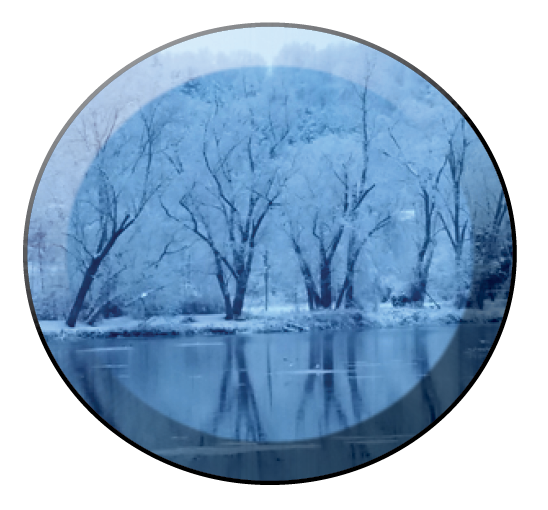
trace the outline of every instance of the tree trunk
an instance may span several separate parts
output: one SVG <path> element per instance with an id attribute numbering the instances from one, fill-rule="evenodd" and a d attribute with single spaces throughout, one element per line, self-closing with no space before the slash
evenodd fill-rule
<path id="1" fill-rule="evenodd" d="M 361 250 L 361 246 L 357 246 L 356 234 L 353 231 L 349 240 L 349 245 L 347 257 L 347 264 L 345 281 L 340 295 L 338 301 L 338 308 L 342 303 L 343 296 L 345 300 L 345 308 L 349 309 L 355 307 L 354 292 L 354 286 L 355 266 Z"/>
<path id="2" fill-rule="evenodd" d="M 422 307 L 424 303 L 429 275 L 429 271 L 433 253 L 431 249 L 428 255 L 427 253 L 430 243 L 428 229 L 427 230 L 427 238 L 421 250 L 418 255 L 417 263 L 414 275 L 414 281 L 410 288 L 409 299 L 414 303 Z"/>
<path id="3" fill-rule="evenodd" d="M 233 320 L 233 310 L 231 301 L 230 296 L 226 288 L 226 284 L 224 283 L 224 277 L 220 276 L 217 273 L 217 278 L 220 285 L 224 303 L 225 311 L 225 320 Z M 221 278 L 223 281 L 221 284 Z"/>
<path id="4" fill-rule="evenodd" d="M 102 258 L 94 258 L 86 271 L 81 285 L 66 322 L 67 326 L 73 328 L 75 325 L 79 314 L 81 310 L 86 296 L 90 288 L 101 262 Z"/>
<path id="5" fill-rule="evenodd" d="M 347 277 L 345 277 L 345 279 L 339 293 L 336 303 L 335 308 L 339 309 L 345 296 L 347 287 L 349 282 Z"/>
<path id="6" fill-rule="evenodd" d="M 320 267 L 320 303 L 322 308 L 330 308 L 332 303 L 332 284 L 331 265 L 329 261 L 323 260 Z"/>
<path id="7" fill-rule="evenodd" d="M 415 281 L 411 287 L 409 299 L 418 306 L 422 307 L 424 303 L 426 291 L 426 279 L 419 276 Z"/>
<path id="8" fill-rule="evenodd" d="M 309 310 L 312 311 L 315 309 L 315 299 L 313 291 L 305 282 L 307 294 L 308 304 Z"/>
<path id="9" fill-rule="evenodd" d="M 232 308 L 233 310 L 234 317 L 237 318 L 241 316 L 243 308 L 246 290 L 249 276 L 249 271 L 244 270 L 239 276 L 236 285 L 235 295 Z"/>
<path id="10" fill-rule="evenodd" d="M 455 263 L 456 271 L 457 287 L 455 299 L 454 303 L 456 308 L 461 309 L 465 307 L 467 299 L 466 298 L 464 286 L 464 278 L 462 264 L 462 246 L 457 249 L 455 256 Z"/>
<path id="11" fill-rule="evenodd" d="M 344 300 L 345 304 L 345 308 L 351 308 L 355 307 L 354 296 L 354 264 L 349 257 L 347 264 L 347 269 L 345 279 L 342 286 L 337 299 L 335 307 L 338 309 L 340 308 Z"/>
<path id="12" fill-rule="evenodd" d="M 135 219 L 129 221 L 129 215 L 127 215 L 122 222 L 121 226 L 117 230 L 113 231 L 110 238 L 98 256 L 93 258 L 88 268 L 85 273 L 82 283 L 66 323 L 70 327 L 74 327 L 78 316 L 82 308 L 86 295 L 89 290 L 100 265 L 110 251 L 121 234 L 126 230 L 134 223 Z"/>
<path id="13" fill-rule="evenodd" d="M 294 250 L 297 255 L 307 294 L 309 310 L 312 311 L 320 306 L 321 299 L 317 292 L 311 270 L 303 255 L 300 247 L 296 240 L 292 237 L 292 242 Z"/>
<path id="14" fill-rule="evenodd" d="M 216 276 L 223 298 L 225 310 L 225 320 L 233 320 L 233 309 L 232 305 L 229 290 L 225 278 L 221 258 L 215 253 Z"/>
<path id="15" fill-rule="evenodd" d="M 348 283 L 347 284 L 345 302 L 345 308 L 348 309 L 355 308 L 354 293 L 354 268 L 353 266 L 348 270 L 347 279 Z"/>
<path id="16" fill-rule="evenodd" d="M 355 308 L 356 304 L 354 298 L 354 265 L 350 265 L 347 269 L 347 271 L 344 282 L 339 293 L 336 303 L 335 308 L 338 309 L 340 308 L 344 300 L 345 304 L 345 308 L 349 309 L 351 308 Z"/>
<path id="17" fill-rule="evenodd" d="M 426 278 L 423 271 L 422 265 L 419 261 L 419 264 L 415 272 L 415 277 L 410 289 L 409 295 L 409 299 L 418 306 L 422 307 L 424 303 L 426 288 Z"/>

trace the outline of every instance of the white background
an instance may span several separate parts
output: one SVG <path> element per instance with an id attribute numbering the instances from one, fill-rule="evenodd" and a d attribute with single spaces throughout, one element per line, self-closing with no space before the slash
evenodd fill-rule
<path id="1" fill-rule="evenodd" d="M 329 4 L 289 1 L 266 2 L 233 0 L 229 2 L 104 1 L 80 2 L 57 1 L 13 3 L 3 9 L 1 138 L 2 142 L 2 260 L 1 315 L 4 334 L 0 375 L 2 396 L 1 446 L 3 508 L 217 508 L 337 508 L 367 506 L 374 508 L 545 508 L 546 416 L 546 294 L 546 172 L 546 41 L 541 2 L 523 1 L 508 7 L 496 1 L 457 1 L 373 2 L 342 0 Z M 80 104 L 111 75 L 148 51 L 183 36 L 221 26 L 265 21 L 307 24 L 341 31 L 374 43 L 411 62 L 446 89 L 474 121 L 492 149 L 504 175 L 514 209 L 518 239 L 518 275 L 512 309 L 500 343 L 479 381 L 452 413 L 425 436 L 397 454 L 361 471 L 320 482 L 287 486 L 252 486 L 216 481 L 177 470 L 151 458 L 119 439 L 90 415 L 66 387 L 50 363 L 35 330 L 27 303 L 23 272 L 23 236 L 26 211 L 36 176 L 54 139 Z"/>

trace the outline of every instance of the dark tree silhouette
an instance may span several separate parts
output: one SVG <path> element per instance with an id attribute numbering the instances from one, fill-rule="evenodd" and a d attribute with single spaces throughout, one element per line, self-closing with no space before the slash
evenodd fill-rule
<path id="1" fill-rule="evenodd" d="M 113 135 L 118 121 L 117 114 L 107 119 L 103 124 L 102 130 L 96 117 L 92 117 L 92 129 L 97 147 L 97 155 L 87 177 L 92 182 L 89 190 L 77 199 L 72 219 L 73 227 L 67 236 L 75 242 L 81 253 L 80 268 L 84 274 L 66 322 L 67 326 L 74 327 L 82 309 L 87 295 L 97 276 L 100 268 L 124 233 L 133 226 L 150 200 L 161 187 L 162 181 L 153 178 L 153 161 L 157 152 L 162 127 L 155 119 L 157 107 L 140 113 L 143 128 L 137 141 Z M 132 179 L 133 189 L 138 189 L 137 197 L 130 199 L 124 199 L 128 179 Z M 77 214 L 80 207 L 85 208 L 85 213 Z M 101 302 L 99 309 L 106 304 Z M 93 309 L 90 316 L 94 316 Z"/>

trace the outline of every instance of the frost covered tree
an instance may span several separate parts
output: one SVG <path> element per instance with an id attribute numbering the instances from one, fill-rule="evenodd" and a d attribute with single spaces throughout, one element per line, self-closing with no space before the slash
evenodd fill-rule
<path id="1" fill-rule="evenodd" d="M 55 308 L 70 311 L 68 324 L 81 320 L 91 323 L 111 310 L 141 318 L 159 314 L 221 313 L 229 320 L 265 305 L 291 309 L 377 308 L 379 303 L 404 294 L 411 303 L 423 303 L 426 296 L 463 305 L 471 274 L 481 265 L 486 296 L 492 296 L 487 287 L 506 271 L 508 221 L 503 205 L 497 209 L 499 188 L 492 182 L 486 188 L 489 202 L 474 194 L 471 180 L 479 172 L 492 172 L 492 165 L 470 128 L 441 93 L 402 64 L 378 56 L 374 50 L 356 46 L 345 50 L 286 47 L 283 61 L 296 67 L 247 67 L 251 59 L 235 60 L 232 69 L 207 75 L 198 69 L 165 69 L 162 58 L 147 64 L 145 73 L 135 72 L 96 103 L 92 103 L 70 128 L 70 137 L 56 153 L 55 169 L 66 167 L 70 150 L 81 153 L 77 173 L 88 169 L 75 201 L 66 193 L 71 209 L 66 243 L 40 229 L 38 215 L 29 232 L 28 254 L 32 264 L 32 292 L 46 304 L 52 245 L 60 244 L 67 253 L 51 262 L 62 271 L 68 258 L 69 304 L 57 298 Z M 145 93 L 152 101 L 135 113 L 135 105 L 121 113 L 111 107 L 121 93 L 138 100 L 137 88 L 156 70 L 170 88 L 153 87 Z"/>
<path id="2" fill-rule="evenodd" d="M 389 223 L 390 215 L 383 200 L 374 199 L 376 185 L 371 176 L 370 170 L 373 142 L 383 129 L 383 122 L 389 108 L 383 99 L 369 92 L 368 87 L 373 67 L 368 66 L 366 76 L 358 85 L 338 79 L 329 85 L 329 95 L 311 106 L 317 134 L 308 146 L 299 153 L 299 174 L 292 184 L 292 189 L 283 209 L 287 218 L 286 227 L 295 254 L 298 260 L 307 294 L 309 309 L 339 307 L 344 301 L 348 307 L 354 306 L 354 279 L 360 255 L 368 239 Z M 342 280 L 338 289 L 334 278 L 335 266 L 340 264 L 346 249 L 346 259 L 343 270 L 336 271 L 342 273 Z M 302 204 L 301 208 L 295 209 L 295 202 Z M 327 86 L 323 83 L 316 86 L 320 88 Z M 296 187 L 296 179 L 301 184 Z"/>
<path id="3" fill-rule="evenodd" d="M 226 319 L 238 318 L 242 313 L 258 240 L 268 214 L 278 205 L 277 200 L 284 191 L 292 172 L 295 158 L 290 136 L 295 129 L 287 95 L 265 76 L 264 70 L 252 70 L 226 74 L 210 81 L 204 80 L 188 84 L 184 93 L 190 96 L 190 106 L 197 115 L 179 142 L 175 144 L 168 157 L 173 168 L 179 176 L 183 193 L 176 199 L 178 212 L 169 204 L 175 200 L 173 192 L 162 203 L 167 216 L 180 224 L 208 247 L 214 264 L 214 271 L 224 303 Z"/>
<path id="4" fill-rule="evenodd" d="M 464 307 L 466 303 L 464 270 L 463 263 L 464 246 L 467 238 L 467 230 L 469 226 L 469 220 L 466 216 L 466 211 L 463 205 L 463 191 L 462 186 L 464 173 L 467 167 L 467 150 L 471 142 L 471 138 L 467 133 L 465 118 L 460 118 L 448 134 L 446 159 L 451 187 L 450 196 L 444 213 L 439 212 L 438 215 L 454 250 L 455 268 L 457 283 L 457 291 L 455 297 L 455 305 L 459 308 Z"/>
<path id="5" fill-rule="evenodd" d="M 388 225 L 391 219 L 391 213 L 384 211 L 379 211 L 373 215 L 373 207 L 364 207 L 365 200 L 377 185 L 371 181 L 370 171 L 372 144 L 378 133 L 377 121 L 380 116 L 372 102 L 369 86 L 374 67 L 371 63 L 366 62 L 363 80 L 355 89 L 358 100 L 358 106 L 357 111 L 359 115 L 356 133 L 360 149 L 356 175 L 350 181 L 348 176 L 344 176 L 345 195 L 348 205 L 347 221 L 349 229 L 347 248 L 345 277 L 336 302 L 336 307 L 339 308 L 344 300 L 346 308 L 352 308 L 356 305 L 354 296 L 355 278 L 356 269 L 360 255 L 367 241 L 378 231 Z M 361 223 L 365 210 L 370 219 L 373 219 L 373 223 L 365 226 Z"/>
<path id="6" fill-rule="evenodd" d="M 337 254 L 340 250 L 349 210 L 349 167 L 352 163 L 352 143 L 337 136 L 329 135 L 319 139 L 305 151 L 301 152 L 300 163 L 304 166 L 293 180 L 291 188 L 284 202 L 284 211 L 286 230 L 299 265 L 307 294 L 309 310 L 332 307 L 335 296 L 333 285 L 333 270 Z M 297 202 L 301 207 L 295 208 Z"/>
<path id="7" fill-rule="evenodd" d="M 66 305 L 65 289 L 59 266 L 55 262 L 55 256 L 59 250 L 56 240 L 52 233 L 54 226 L 63 220 L 54 203 L 48 215 L 30 223 L 27 241 L 27 270 L 34 308 L 39 318 L 58 319 Z"/>
<path id="8" fill-rule="evenodd" d="M 415 214 L 419 222 L 416 238 L 417 248 L 416 263 L 413 273 L 413 279 L 405 295 L 395 297 L 399 305 L 409 302 L 422 306 L 426 295 L 430 269 L 434 253 L 437 230 L 436 226 L 440 179 L 448 159 L 438 158 L 438 168 L 431 168 L 436 162 L 432 155 L 432 148 L 428 155 L 422 154 L 417 155 L 422 164 L 418 164 L 407 157 L 397 139 L 391 130 L 390 136 L 396 148 L 395 155 L 384 152 L 386 156 L 395 159 L 411 178 L 411 186 L 416 187 L 419 195 L 419 205 Z M 432 166 L 425 166 L 429 159 Z"/>
<path id="9" fill-rule="evenodd" d="M 81 277 L 79 286 L 66 322 L 69 327 L 74 327 L 82 309 L 91 287 L 97 280 L 106 279 L 109 283 L 128 267 L 123 264 L 123 255 L 119 250 L 115 255 L 120 262 L 116 272 L 101 271 L 116 247 L 120 244 L 125 232 L 131 229 L 151 199 L 161 187 L 162 181 L 154 168 L 153 162 L 160 151 L 160 136 L 163 126 L 157 117 L 157 106 L 141 109 L 137 120 L 124 129 L 118 131 L 118 111 L 93 111 L 86 117 L 81 117 L 81 133 L 87 143 L 91 143 L 97 152 L 94 162 L 85 177 L 73 207 L 67 252 L 73 257 Z M 88 315 L 93 316 L 94 309 L 104 306 L 103 302 L 95 304 Z M 107 301 L 112 298 L 107 294 L 101 301 Z"/>

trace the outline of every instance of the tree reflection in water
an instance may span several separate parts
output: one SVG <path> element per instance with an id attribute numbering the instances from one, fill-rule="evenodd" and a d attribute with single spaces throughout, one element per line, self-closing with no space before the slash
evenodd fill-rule
<path id="1" fill-rule="evenodd" d="M 430 367 L 428 350 L 425 342 L 421 335 L 416 330 L 413 332 L 414 356 L 414 364 L 416 368 L 417 378 L 418 380 L 422 379 L 422 385 L 421 383 L 423 402 L 427 405 L 430 415 L 431 422 L 433 422 L 439 414 L 439 405 L 435 390 L 430 373 Z"/>
<path id="2" fill-rule="evenodd" d="M 265 439 L 258 406 L 253 385 L 249 376 L 245 351 L 245 339 L 228 339 L 225 347 L 226 351 L 223 376 L 220 389 L 218 410 L 214 417 L 213 428 L 213 433 L 217 434 L 222 420 L 226 423 L 232 420 L 233 424 L 228 423 L 228 428 L 233 431 L 232 438 L 244 441 L 261 442 Z"/>
<path id="3" fill-rule="evenodd" d="M 358 381 L 356 350 L 356 342 L 353 335 L 347 335 L 346 339 L 347 353 L 347 376 L 349 384 L 354 421 L 356 422 L 360 420 L 364 409 L 364 403 L 359 392 Z"/>
<path id="4" fill-rule="evenodd" d="M 309 408 L 310 412 L 318 416 L 318 436 L 330 431 L 330 416 L 334 416 L 337 420 L 338 428 L 345 428 L 348 424 L 348 420 L 340 402 L 335 383 L 335 372 L 333 346 L 334 334 L 330 332 L 323 335 L 317 340 L 309 343 L 309 356 L 308 367 L 309 373 L 305 379 L 303 394 L 296 414 L 297 436 L 302 436 L 306 409 Z M 314 407 L 319 403 L 323 406 L 323 411 Z M 317 387 L 319 396 L 313 397 L 314 391 Z"/>
<path id="5" fill-rule="evenodd" d="M 415 328 L 341 333 L 323 332 L 245 337 L 156 339 L 137 341 L 130 339 L 83 339 L 77 342 L 52 345 L 52 352 L 61 369 L 81 397 L 111 426 L 136 444 L 173 463 L 203 472 L 244 480 L 294 480 L 344 470 L 382 456 L 426 428 L 453 403 L 478 371 L 497 331 L 496 325 L 465 328 Z"/>
<path id="6" fill-rule="evenodd" d="M 278 338 L 259 343 L 245 337 L 225 338 L 222 373 L 208 375 L 212 379 L 219 377 L 217 397 L 199 404 L 209 408 L 210 432 L 221 437 L 257 443 L 288 440 L 298 441 L 328 435 L 347 428 L 374 415 L 395 401 L 421 381 L 421 400 L 432 420 L 439 415 L 439 400 L 429 373 L 432 366 L 443 350 L 439 343 L 432 349 L 431 340 L 422 332 L 408 331 L 406 341 L 394 341 L 390 334 L 382 335 L 370 342 L 363 342 L 363 332 L 329 332 L 286 338 L 292 341 L 293 352 L 286 357 L 272 350 L 272 343 L 278 348 Z"/>

